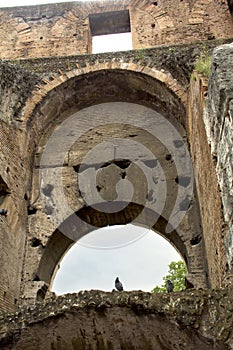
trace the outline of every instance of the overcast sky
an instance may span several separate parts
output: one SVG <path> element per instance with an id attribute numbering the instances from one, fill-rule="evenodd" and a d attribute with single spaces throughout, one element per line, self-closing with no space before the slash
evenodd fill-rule
<path id="1" fill-rule="evenodd" d="M 5 7 L 20 6 L 24 6 L 40 4 L 56 3 L 63 2 L 72 2 L 69 0 L 6 0 L 0 0 L 0 7 Z M 99 0 L 95 0 L 93 1 L 97 1 Z M 85 0 L 84 0 L 82 1 L 87 1 Z"/>
<path id="2" fill-rule="evenodd" d="M 125 290 L 134 290 L 138 289 L 149 291 L 156 285 L 162 283 L 162 277 L 168 272 L 168 264 L 172 261 L 182 260 L 180 256 L 172 246 L 167 241 L 157 234 L 151 231 L 132 225 L 123 226 L 117 226 L 97 230 L 84 237 L 71 248 L 62 261 L 54 282 L 52 289 L 58 294 L 62 294 L 68 292 L 76 292 L 80 290 L 99 289 L 110 291 L 114 288 L 114 280 L 118 276 L 122 282 Z M 131 49 L 131 33 L 125 33 L 120 35 L 120 41 L 110 36 L 105 36 L 105 38 L 95 37 L 93 43 L 93 53 L 108 51 Z M 61 2 L 69 2 L 66 0 L 0 0 L 0 7 L 21 6 Z"/>
<path id="3" fill-rule="evenodd" d="M 114 280 L 118 276 L 122 282 L 125 290 L 139 290 L 150 291 L 155 285 L 159 285 L 163 282 L 162 277 L 168 273 L 168 264 L 172 261 L 182 260 L 180 256 L 170 243 L 159 235 L 152 231 L 147 230 L 143 228 L 129 224 L 130 225 L 115 226 L 94 231 L 84 237 L 71 248 L 64 258 L 56 276 L 52 290 L 59 294 L 70 292 L 75 292 L 81 290 L 98 289 L 110 291 L 114 288 Z"/>
<path id="4" fill-rule="evenodd" d="M 73 2 L 69 0 L 0 0 L 0 7 L 4 7 L 19 6 L 25 6 L 39 4 L 57 3 L 62 2 Z M 89 0 L 77 0 L 80 1 L 91 1 Z M 93 1 L 100 1 L 98 0 L 90 0 Z"/>

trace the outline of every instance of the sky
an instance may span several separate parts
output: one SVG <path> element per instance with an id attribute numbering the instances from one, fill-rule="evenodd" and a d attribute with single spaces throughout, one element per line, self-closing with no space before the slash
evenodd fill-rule
<path id="1" fill-rule="evenodd" d="M 56 3 L 63 2 L 72 2 L 69 0 L 6 0 L 0 0 L 0 7 L 4 7 L 21 6 L 26 6 L 40 4 Z M 97 1 L 99 0 L 95 0 L 93 1 Z"/>
<path id="2" fill-rule="evenodd" d="M 57 294 L 62 294 L 68 292 L 75 292 L 82 290 L 98 289 L 108 291 L 113 291 L 115 278 L 118 277 L 122 282 L 125 290 L 138 290 L 151 291 L 155 286 L 163 283 L 162 277 L 166 275 L 168 271 L 168 264 L 172 261 L 180 261 L 181 257 L 169 242 L 161 236 L 150 230 L 130 224 L 126 225 L 114 226 L 93 231 L 78 241 L 68 252 L 65 256 L 57 273 L 52 289 Z"/>
<path id="3" fill-rule="evenodd" d="M 4 7 L 21 6 L 26 6 L 40 4 L 56 3 L 65 2 L 72 2 L 72 0 L 0 0 L 0 7 Z M 91 1 L 89 0 L 76 0 L 79 1 Z M 93 1 L 100 1 L 98 0 L 90 0 Z"/>
<path id="4" fill-rule="evenodd" d="M 98 36 L 94 36 L 92 43 L 92 54 L 103 52 L 110 52 L 128 50 L 132 50 L 132 40 L 131 33 L 119 33 L 121 34 L 104 35 Z M 52 3 L 66 2 L 70 2 L 70 0 L 33 0 L 0 0 L 0 8 L 6 7 L 23 6 Z M 80 0 L 84 2 L 90 0 Z M 100 0 L 93 0 L 98 1 Z"/>
<path id="5" fill-rule="evenodd" d="M 71 248 L 60 263 L 60 267 L 55 277 L 52 289 L 56 294 L 61 294 L 75 292 L 82 290 L 99 289 L 107 291 L 111 291 L 114 287 L 115 278 L 119 277 L 123 284 L 125 290 L 139 290 L 150 291 L 156 285 L 161 285 L 163 281 L 162 277 L 166 275 L 168 271 L 168 266 L 171 261 L 180 261 L 181 257 L 170 243 L 159 235 L 154 232 L 136 226 L 130 225 L 115 226 L 101 229 L 92 232 L 81 239 Z M 124 33 L 117 36 L 99 36 L 93 38 L 93 53 L 126 50 L 132 49 L 131 33 Z M 61 2 L 68 2 L 68 0 L 0 0 L 0 7 L 24 6 L 28 5 L 43 4 Z"/>

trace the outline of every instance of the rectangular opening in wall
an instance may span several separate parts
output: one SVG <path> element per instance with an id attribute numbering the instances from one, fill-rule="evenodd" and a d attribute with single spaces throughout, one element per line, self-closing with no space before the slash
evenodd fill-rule
<path id="1" fill-rule="evenodd" d="M 132 49 L 132 39 L 130 25 L 130 19 L 128 9 L 123 11 L 115 11 L 102 13 L 92 14 L 89 16 L 90 26 L 92 37 L 92 53 L 96 53 L 117 51 L 128 50 Z"/>

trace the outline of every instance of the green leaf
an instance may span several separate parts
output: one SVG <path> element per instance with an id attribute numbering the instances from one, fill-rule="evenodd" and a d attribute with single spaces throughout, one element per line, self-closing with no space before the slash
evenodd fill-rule
<path id="1" fill-rule="evenodd" d="M 166 282 L 168 279 L 171 280 L 174 285 L 174 291 L 179 291 L 185 289 L 185 277 L 187 273 L 186 264 L 182 261 L 179 261 L 175 262 L 171 262 L 168 267 L 169 267 L 168 274 L 162 278 L 164 282 L 161 286 L 155 286 L 155 288 L 153 288 L 151 292 L 154 293 L 162 293 L 166 292 Z"/>

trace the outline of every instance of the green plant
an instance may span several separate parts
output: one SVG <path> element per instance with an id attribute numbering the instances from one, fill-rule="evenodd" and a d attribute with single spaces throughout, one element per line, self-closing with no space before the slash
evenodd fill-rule
<path id="1" fill-rule="evenodd" d="M 195 63 L 194 70 L 198 72 L 199 74 L 204 76 L 205 78 L 209 78 L 210 74 L 211 58 L 208 54 L 204 53 L 197 59 Z"/>
<path id="2" fill-rule="evenodd" d="M 145 49 L 139 49 L 138 51 L 137 49 L 136 58 L 139 59 L 143 59 L 145 56 Z"/>
<path id="3" fill-rule="evenodd" d="M 164 282 L 163 285 L 159 286 L 155 286 L 151 292 L 154 293 L 161 293 L 166 292 L 166 282 L 169 278 L 174 284 L 174 291 L 179 291 L 185 289 L 185 276 L 187 273 L 186 267 L 184 262 L 180 261 L 176 262 L 170 262 L 169 267 L 168 274 L 162 278 Z"/>

